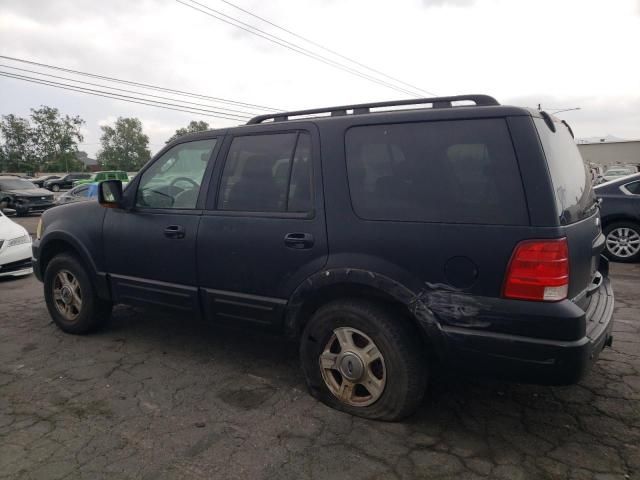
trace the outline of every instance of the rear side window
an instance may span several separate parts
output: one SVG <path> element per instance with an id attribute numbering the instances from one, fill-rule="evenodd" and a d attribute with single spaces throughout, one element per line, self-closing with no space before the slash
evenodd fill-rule
<path id="1" fill-rule="evenodd" d="M 289 133 L 243 136 L 234 138 L 230 147 L 223 172 L 217 207 L 222 210 L 254 212 L 306 212 L 311 210 L 311 145 L 309 133 Z"/>
<path id="2" fill-rule="evenodd" d="M 590 177 L 576 144 L 565 125 L 556 121 L 556 131 L 553 133 L 542 118 L 534 118 L 535 123 L 547 161 L 548 166 L 555 193 L 557 208 L 562 224 L 573 223 L 580 220 L 591 213 L 595 198 Z"/>
<path id="3" fill-rule="evenodd" d="M 346 156 L 348 177 L 353 207 L 357 215 L 364 219 L 433 222 L 518 225 L 528 224 L 528 215 L 519 170 L 505 120 L 501 119 L 468 120 L 376 125 L 350 128 L 346 135 Z"/>
<path id="4" fill-rule="evenodd" d="M 638 182 L 629 183 L 625 185 L 624 186 L 626 190 L 632 194 L 636 195 L 640 195 L 640 181 L 636 181 Z"/>

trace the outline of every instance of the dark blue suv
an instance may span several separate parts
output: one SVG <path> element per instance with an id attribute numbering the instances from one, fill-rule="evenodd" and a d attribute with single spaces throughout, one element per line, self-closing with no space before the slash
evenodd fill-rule
<path id="1" fill-rule="evenodd" d="M 55 323 L 67 333 L 86 333 L 105 323 L 115 303 L 167 306 L 211 322 L 284 332 L 300 342 L 301 362 L 311 393 L 328 405 L 367 418 L 394 420 L 410 414 L 420 404 L 431 368 L 445 364 L 488 375 L 548 384 L 566 384 L 578 381 L 611 338 L 614 297 L 609 282 L 598 208 L 590 181 L 568 125 L 542 112 L 498 104 L 491 96 L 471 95 L 315 109 L 257 117 L 244 126 L 189 135 L 173 141 L 149 162 L 123 192 L 119 180 L 100 183 L 99 201 L 71 204 L 45 212 L 33 250 L 35 272 L 43 282 L 48 309 Z"/>

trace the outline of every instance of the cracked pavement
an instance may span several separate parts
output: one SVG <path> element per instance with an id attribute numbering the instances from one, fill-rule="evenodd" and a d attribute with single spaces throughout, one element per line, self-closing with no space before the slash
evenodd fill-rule
<path id="1" fill-rule="evenodd" d="M 604 351 L 592 372 L 578 386 L 550 387 L 513 384 L 448 375 L 434 378 L 419 413 L 401 423 L 386 423 L 363 420 L 327 408 L 307 395 L 297 357 L 297 346 L 280 338 L 253 332 L 222 330 L 179 314 L 117 306 L 109 328 L 85 337 L 66 335 L 51 323 L 44 303 L 41 284 L 34 277 L 0 282 L 0 479 L 117 478 L 330 479 L 568 479 L 619 480 L 640 479 L 640 265 L 612 264 L 611 272 L 617 304 L 613 348 Z"/>

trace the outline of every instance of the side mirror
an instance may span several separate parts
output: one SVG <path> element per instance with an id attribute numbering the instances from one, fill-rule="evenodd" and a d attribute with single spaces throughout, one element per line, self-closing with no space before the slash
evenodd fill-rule
<path id="1" fill-rule="evenodd" d="M 122 182 L 119 180 L 106 180 L 98 184 L 98 201 L 101 206 L 108 208 L 122 208 L 123 195 Z"/>

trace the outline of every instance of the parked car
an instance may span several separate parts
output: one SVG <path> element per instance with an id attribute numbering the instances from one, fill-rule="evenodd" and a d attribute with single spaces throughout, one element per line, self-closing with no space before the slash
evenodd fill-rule
<path id="1" fill-rule="evenodd" d="M 8 218 L 0 210 L 0 278 L 9 276 L 16 277 L 30 274 L 34 271 L 31 262 L 31 257 L 32 241 L 26 229 Z"/>
<path id="2" fill-rule="evenodd" d="M 91 175 L 89 178 L 85 179 L 76 180 L 73 184 L 73 186 L 77 186 L 83 184 L 108 180 L 120 180 L 123 182 L 128 182 L 129 178 L 126 172 L 122 171 L 103 171 L 101 172 L 97 172 Z"/>
<path id="3" fill-rule="evenodd" d="M 363 417 L 396 421 L 414 411 L 422 400 L 430 370 L 443 363 L 481 374 L 547 384 L 570 384 L 581 378 L 611 339 L 614 298 L 609 279 L 597 203 L 583 162 L 567 124 L 541 111 L 500 105 L 491 96 L 474 95 L 335 107 L 258 116 L 244 126 L 182 136 L 164 147 L 123 191 L 119 180 L 99 183 L 99 202 L 74 203 L 45 212 L 33 250 L 35 273 L 44 283 L 44 293 L 50 316 L 63 331 L 80 335 L 102 326 L 116 303 L 154 305 L 201 317 L 215 323 L 283 331 L 299 341 L 302 365 L 310 393 L 330 406 Z M 375 111 L 383 107 L 422 106 L 432 107 Z"/>
<path id="4" fill-rule="evenodd" d="M 608 169 L 602 176 L 605 182 L 611 181 L 619 178 L 637 173 L 637 168 L 631 167 L 617 167 Z"/>
<path id="5" fill-rule="evenodd" d="M 17 215 L 22 216 L 30 213 L 41 212 L 53 206 L 53 196 L 49 191 L 37 187 L 32 183 L 26 180 L 12 176 L 0 176 L 0 209 L 10 208 L 16 211 Z"/>
<path id="6" fill-rule="evenodd" d="M 640 174 L 634 174 L 597 186 L 595 190 L 596 194 L 601 201 L 601 212 L 602 226 L 606 239 L 606 248 L 605 253 L 610 259 L 620 262 L 634 262 L 640 260 Z"/>
<path id="7" fill-rule="evenodd" d="M 61 177 L 57 175 L 46 175 L 44 176 L 38 177 L 31 180 L 29 181 L 35 185 L 40 188 L 43 188 L 44 184 L 47 180 L 59 179 Z"/>
<path id="8" fill-rule="evenodd" d="M 56 199 L 56 205 L 61 205 L 75 202 L 93 200 L 97 200 L 97 184 L 81 184 L 62 194 Z"/>
<path id="9" fill-rule="evenodd" d="M 52 191 L 57 192 L 64 189 L 69 189 L 73 187 L 73 183 L 78 180 L 83 179 L 89 179 L 92 175 L 88 173 L 70 173 L 60 177 L 62 178 L 48 180 L 44 182 L 44 188 Z"/>

